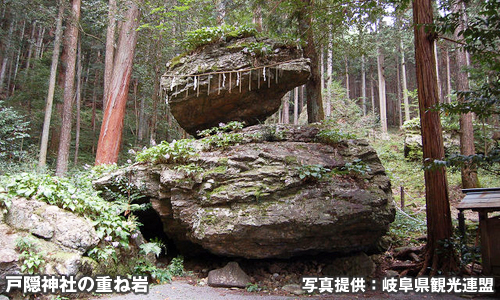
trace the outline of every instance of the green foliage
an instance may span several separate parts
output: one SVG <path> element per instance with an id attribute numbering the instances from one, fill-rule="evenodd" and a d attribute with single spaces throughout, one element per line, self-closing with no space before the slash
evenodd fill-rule
<path id="1" fill-rule="evenodd" d="M 191 163 L 187 165 L 178 165 L 173 168 L 177 171 L 184 172 L 187 176 L 191 176 L 195 174 L 197 174 L 203 171 L 204 169 L 201 167 L 193 163 Z"/>
<path id="2" fill-rule="evenodd" d="M 364 175 L 370 172 L 371 172 L 371 168 L 367 165 L 361 160 L 361 159 L 357 158 L 351 162 L 347 162 L 344 166 L 339 168 L 340 169 L 335 170 L 335 173 L 340 174 L 355 174 Z"/>
<path id="3" fill-rule="evenodd" d="M 173 258 L 167 268 L 170 273 L 173 276 L 182 276 L 185 274 L 184 265 L 184 260 L 183 256 L 178 256 L 174 258 Z"/>
<path id="4" fill-rule="evenodd" d="M 265 141 L 271 142 L 284 140 L 285 136 L 285 131 L 281 130 L 279 130 L 277 125 L 273 124 L 269 124 L 271 125 L 264 125 L 262 128 L 261 138 Z"/>
<path id="5" fill-rule="evenodd" d="M 164 283 L 171 282 L 172 278 L 172 274 L 170 273 L 168 269 L 163 269 L 159 268 L 154 265 L 149 261 L 144 259 L 140 259 L 135 265 L 134 270 L 134 274 L 145 276 L 149 276 L 157 283 Z"/>
<path id="6" fill-rule="evenodd" d="M 145 255 L 149 255 L 147 254 L 152 253 L 158 258 L 161 253 L 162 249 L 162 245 L 163 247 L 165 246 L 155 242 L 150 242 L 148 243 L 144 243 L 140 245 L 140 252 Z"/>
<path id="7" fill-rule="evenodd" d="M 418 116 L 417 118 L 413 118 L 403 123 L 402 129 L 409 132 L 416 132 L 420 133 L 420 119 Z"/>
<path id="8" fill-rule="evenodd" d="M 122 175 L 113 177 L 113 190 L 105 186 L 105 192 L 101 195 L 104 199 L 121 203 L 127 203 L 127 208 L 126 212 L 131 211 L 143 211 L 147 209 L 151 205 L 150 203 L 144 204 L 136 204 L 144 197 L 143 192 L 143 187 L 137 187 L 135 184 L 131 183 L 127 177 Z"/>
<path id="9" fill-rule="evenodd" d="M 269 45 L 263 42 L 252 42 L 242 49 L 243 52 L 249 54 L 253 56 L 263 56 L 270 52 L 272 49 Z"/>
<path id="10" fill-rule="evenodd" d="M 29 129 L 29 122 L 24 121 L 24 116 L 21 115 L 12 108 L 3 106 L 3 101 L 0 101 L 0 160 L 5 161 L 19 160 L 25 158 L 28 153 L 26 150 L 23 150 L 23 140 L 30 137 L 28 133 Z"/>
<path id="11" fill-rule="evenodd" d="M 224 123 L 220 123 L 218 127 L 215 127 L 201 131 L 198 132 L 198 135 L 204 137 L 213 136 L 211 135 L 227 132 L 237 132 L 244 128 L 244 123 L 236 121 L 232 121 L 226 124 Z"/>
<path id="12" fill-rule="evenodd" d="M 426 230 L 426 226 L 425 222 L 411 216 L 409 217 L 397 210 L 395 220 L 390 227 L 390 235 L 392 236 L 393 240 L 397 242 L 400 246 L 403 245 L 403 242 L 410 243 L 417 243 L 415 237 L 425 234 Z M 408 234 L 411 233 L 411 235 Z"/>
<path id="13" fill-rule="evenodd" d="M 153 279 L 158 283 L 170 282 L 174 276 L 184 276 L 185 272 L 183 264 L 184 264 L 184 260 L 182 256 L 177 257 L 172 259 L 169 265 L 164 269 L 154 266 L 151 262 L 144 259 L 139 260 L 134 269 L 134 274 L 145 275 L 149 276 Z"/>
<path id="14" fill-rule="evenodd" d="M 28 237 L 21 237 L 16 240 L 16 248 L 20 253 L 20 257 L 22 261 L 21 271 L 29 274 L 33 274 L 37 273 L 41 271 L 45 260 L 43 256 L 46 254 L 40 252 L 38 248 L 34 243 L 32 239 Z"/>
<path id="15" fill-rule="evenodd" d="M 184 139 L 180 140 L 175 140 L 170 143 L 166 141 L 162 141 L 159 145 L 151 147 L 142 151 L 138 153 L 136 157 L 136 161 L 141 162 L 149 162 L 154 164 L 159 163 L 183 163 L 188 161 L 188 159 L 197 155 L 192 139 Z"/>
<path id="16" fill-rule="evenodd" d="M 85 174 L 79 176 L 75 175 L 72 179 L 79 182 L 78 187 L 69 180 L 71 179 L 55 177 L 45 174 L 22 173 L 16 175 L 0 177 L 0 183 L 5 189 L 5 195 L 10 198 L 21 197 L 36 199 L 59 207 L 73 212 L 79 215 L 90 218 L 99 238 L 102 239 L 100 246 L 89 251 L 89 256 L 100 261 L 105 261 L 110 258 L 117 259 L 116 254 L 116 248 L 121 247 L 125 249 L 129 249 L 129 239 L 131 235 L 138 232 L 138 222 L 133 214 L 124 215 L 133 209 L 128 201 L 124 199 L 117 199 L 113 202 L 108 202 L 101 198 L 92 188 L 92 178 Z"/>
<path id="17" fill-rule="evenodd" d="M 326 168 L 321 165 L 301 165 L 303 166 L 296 167 L 300 179 L 306 181 L 317 181 L 321 179 L 325 175 L 332 170 Z"/>
<path id="18" fill-rule="evenodd" d="M 329 144 L 333 144 L 333 145 L 341 143 L 343 141 L 356 138 L 356 134 L 346 133 L 339 129 L 329 129 L 327 130 L 323 130 L 318 133 L 316 137 L 317 137 L 321 142 Z"/>
<path id="19" fill-rule="evenodd" d="M 256 284 L 248 283 L 246 287 L 246 291 L 251 292 L 260 292 L 262 289 L 259 285 L 255 283 Z"/>
<path id="20" fill-rule="evenodd" d="M 222 40 L 226 40 L 230 38 L 241 38 L 253 36 L 257 35 L 257 30 L 253 26 L 249 25 L 242 25 L 237 27 L 229 25 L 224 25 L 217 27 L 205 27 L 195 30 L 187 32 L 185 37 L 183 41 L 183 45 L 186 50 L 194 50 L 200 47 Z"/>
<path id="21" fill-rule="evenodd" d="M 233 121 L 226 124 L 221 122 L 218 127 L 212 127 L 214 128 L 203 130 L 197 134 L 205 137 L 202 142 L 207 150 L 211 149 L 218 148 L 224 149 L 230 146 L 243 142 L 243 134 L 237 132 L 243 128 L 244 124 L 240 122 Z"/>
<path id="22" fill-rule="evenodd" d="M 322 125 L 327 129 L 335 129 L 347 133 L 355 134 L 358 137 L 363 137 L 368 135 L 372 131 L 376 124 L 376 120 L 377 116 L 368 115 L 364 116 L 361 108 L 358 104 L 359 99 L 352 99 L 347 96 L 347 91 L 340 81 L 333 81 L 329 89 L 323 90 L 323 96 L 326 101 L 330 101 L 331 113 L 329 117 L 322 121 Z"/>

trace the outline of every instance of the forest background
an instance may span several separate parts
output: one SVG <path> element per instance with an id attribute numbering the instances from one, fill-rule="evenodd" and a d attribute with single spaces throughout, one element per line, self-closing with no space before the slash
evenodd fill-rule
<path id="1" fill-rule="evenodd" d="M 123 139 L 119 158 L 122 164 L 133 157 L 128 154 L 130 149 L 138 150 L 161 141 L 177 139 L 184 135 L 169 113 L 159 82 L 169 60 L 189 49 L 190 40 L 207 38 L 199 29 L 206 26 L 239 26 L 252 23 L 261 34 L 291 43 L 305 43 L 307 34 L 299 31 L 297 16 L 300 7 L 305 6 L 312 13 L 314 44 L 319 59 L 325 116 L 338 123 L 364 137 L 376 131 L 384 133 L 389 129 L 399 129 L 405 121 L 418 117 L 413 38 L 412 10 L 409 3 L 397 1 L 314 1 L 232 1 L 226 0 L 196 1 L 136 1 L 141 17 L 137 27 L 137 41 L 124 119 Z M 2 169 L 7 170 L 12 162 L 18 161 L 32 164 L 39 159 L 41 142 L 51 74 L 51 67 L 57 59 L 54 101 L 48 134 L 47 165 L 49 169 L 55 168 L 57 159 L 67 160 L 71 169 L 94 163 L 109 82 L 109 69 L 113 67 L 113 56 L 119 51 L 117 43 L 130 4 L 126 1 L 112 1 L 85 0 L 68 2 L 46 1 L 1 1 L 1 51 L 0 94 L 2 107 L 13 107 L 9 112 L 16 133 L 2 145 Z M 459 45 L 450 35 L 445 39 L 439 39 L 435 45 L 440 99 L 444 104 L 456 100 L 457 81 L 465 66 L 457 56 Z M 282 110 L 273 118 L 274 122 L 297 123 L 306 102 L 304 88 L 296 90 L 283 100 Z M 65 84 L 65 78 L 72 53 L 75 57 L 74 87 Z M 62 20 L 62 53 L 54 56 L 58 19 Z M 468 13 L 474 15 L 482 9 L 479 1 L 468 3 Z M 74 90 L 66 96 L 71 99 L 69 115 L 64 108 L 64 91 Z M 78 20 L 74 21 L 70 5 L 80 4 Z M 471 85 L 480 86 L 487 77 L 483 71 Z M 458 125 L 456 118 L 449 120 L 450 126 Z M 61 153 L 61 141 L 69 146 Z M 436 5 L 436 15 L 443 15 L 444 7 L 439 11 Z M 124 65 L 115 66 L 123 71 Z M 67 137 L 62 141 L 61 133 Z"/>
<path id="2" fill-rule="evenodd" d="M 498 152 L 499 34 L 499 1 L 413 1 L 413 8 L 425 8 L 437 17 L 415 25 L 417 15 L 408 1 L 333 1 L 290 0 L 286 1 L 232 0 L 176 1 L 138 0 L 6 1 L 1 2 L 0 39 L 0 173 L 14 174 L 20 171 L 39 169 L 62 176 L 100 162 L 123 164 L 133 162 L 136 153 L 145 147 L 187 136 L 170 113 L 159 81 L 169 60 L 202 44 L 222 38 L 218 31 L 233 31 L 244 26 L 253 26 L 258 35 L 269 36 L 291 45 L 301 45 L 313 64 L 313 85 L 297 88 L 282 99 L 282 108 L 266 122 L 274 123 L 327 122 L 346 134 L 353 133 L 374 143 L 396 187 L 406 185 L 406 194 L 415 192 L 415 211 L 422 212 L 424 185 L 422 175 L 433 167 L 454 166 L 462 172 L 459 181 L 451 177 L 452 187 L 498 186 L 498 180 L 487 174 L 498 174 Z M 436 105 L 431 114 L 440 115 L 445 133 L 459 141 L 459 146 L 448 153 L 445 161 L 443 151 L 428 157 L 430 144 L 437 144 L 433 149 L 442 148 L 440 124 L 417 119 L 431 107 L 424 104 L 430 97 Z M 422 170 L 422 153 L 413 154 L 418 162 L 407 162 L 413 157 L 403 157 L 402 136 L 413 130 L 420 131 L 420 124 L 430 134 L 424 135 L 423 158 L 430 158 Z M 442 203 L 449 210 L 447 184 L 425 180 L 428 189 L 445 193 L 427 201 L 427 210 L 435 203 Z M 423 68 L 422 57 L 422 41 L 432 41 L 433 69 Z M 113 146 L 116 156 L 99 161 L 100 153 L 109 152 Z M 446 238 L 451 236 L 451 226 L 429 226 L 429 211 L 427 211 L 428 228 L 447 228 Z M 423 88 L 432 85 L 431 96 L 422 97 Z M 451 224 L 449 219 L 437 221 L 434 225 Z M 478 171 L 478 165 L 490 172 Z M 421 79 L 422 71 L 430 76 Z M 404 194 L 402 189 L 398 197 L 402 200 Z M 114 106 L 122 109 L 113 112 Z M 118 129 L 107 133 L 108 128 Z"/>

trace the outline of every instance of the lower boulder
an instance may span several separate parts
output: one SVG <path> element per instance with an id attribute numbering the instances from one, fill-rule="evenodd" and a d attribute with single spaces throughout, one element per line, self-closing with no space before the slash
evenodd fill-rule
<path id="1" fill-rule="evenodd" d="M 380 240 L 386 233 L 395 213 L 389 180 L 374 149 L 365 140 L 346 140 L 331 142 L 320 142 L 318 138 L 319 128 L 310 126 L 279 126 L 270 128 L 264 124 L 243 129 L 239 144 L 220 148 L 201 150 L 184 165 L 174 164 L 136 164 L 102 178 L 93 184 L 99 189 L 117 189 L 114 183 L 127 179 L 129 185 L 135 185 L 150 202 L 162 221 L 165 233 L 179 245 L 183 245 L 187 256 L 193 244 L 217 255 L 260 259 L 276 257 L 285 258 L 298 255 L 324 252 L 347 253 L 362 251 L 376 251 Z M 198 150 L 203 148 L 204 139 L 192 142 Z M 184 172 L 188 167 L 194 172 Z"/>

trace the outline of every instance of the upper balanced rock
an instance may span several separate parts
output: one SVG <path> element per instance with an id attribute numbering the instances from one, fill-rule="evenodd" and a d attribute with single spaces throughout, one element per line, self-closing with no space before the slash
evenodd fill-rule
<path id="1" fill-rule="evenodd" d="M 196 135 L 198 131 L 217 126 L 220 122 L 238 121 L 243 122 L 247 125 L 253 125 L 263 121 L 278 110 L 281 104 L 281 98 L 289 91 L 295 87 L 306 83 L 310 75 L 310 60 L 303 57 L 301 48 L 288 46 L 267 39 L 260 39 L 255 37 L 239 38 L 208 45 L 202 49 L 191 54 L 178 56 L 167 64 L 168 69 L 162 78 L 162 85 L 166 92 L 171 111 L 182 128 L 192 135 Z"/>

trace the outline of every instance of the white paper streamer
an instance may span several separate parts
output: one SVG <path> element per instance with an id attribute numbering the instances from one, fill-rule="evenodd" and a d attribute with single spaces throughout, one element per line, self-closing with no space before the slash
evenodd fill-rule
<path id="1" fill-rule="evenodd" d="M 240 82 L 240 74 L 238 71 L 237 76 L 236 86 L 239 86 Z"/>
<path id="2" fill-rule="evenodd" d="M 174 91 L 173 90 L 174 85 L 175 77 L 172 77 L 172 79 L 170 87 L 170 91 Z"/>
<path id="3" fill-rule="evenodd" d="M 194 81 L 193 90 L 196 90 L 198 84 L 198 80 L 197 76 L 194 76 Z"/>
<path id="4" fill-rule="evenodd" d="M 263 79 L 265 83 L 266 80 L 266 67 L 264 67 L 263 70 Z"/>
<path id="5" fill-rule="evenodd" d="M 223 75 L 222 85 L 223 89 L 225 87 L 225 83 L 226 77 L 225 73 L 221 74 Z"/>

